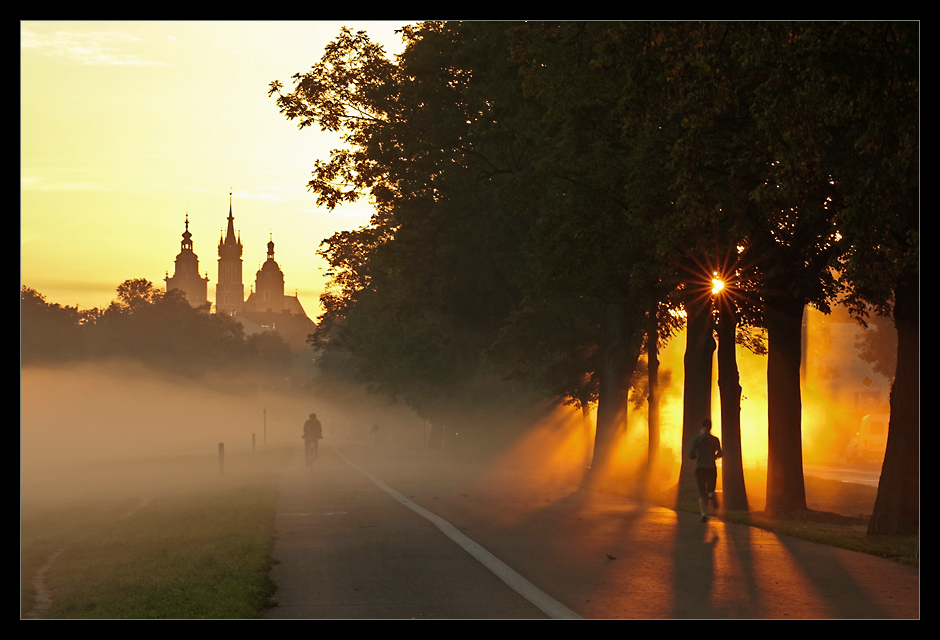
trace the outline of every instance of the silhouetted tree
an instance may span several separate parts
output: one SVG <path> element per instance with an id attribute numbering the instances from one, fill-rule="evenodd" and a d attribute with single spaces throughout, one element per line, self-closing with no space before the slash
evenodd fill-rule
<path id="1" fill-rule="evenodd" d="M 210 314 L 208 304 L 197 309 L 190 306 L 180 290 L 163 291 L 156 289 L 146 279 L 134 279 L 123 282 L 117 289 L 117 298 L 89 327 L 99 357 L 129 358 L 176 372 L 197 375 L 209 370 L 240 364 L 248 364 L 250 357 L 241 325 L 229 316 Z"/>
<path id="2" fill-rule="evenodd" d="M 825 311 L 838 290 L 832 271 L 845 249 L 839 244 L 834 222 L 838 209 L 831 183 L 821 172 L 831 151 L 798 162 L 781 150 L 787 140 L 795 139 L 805 120 L 787 113 L 774 120 L 767 114 L 793 98 L 777 86 L 779 82 L 802 77 L 803 44 L 798 37 L 788 39 L 789 28 L 752 23 L 709 23 L 698 25 L 661 25 L 647 55 L 666 61 L 670 100 L 663 107 L 683 122 L 671 144 L 677 203 L 701 231 L 689 236 L 715 243 L 712 248 L 700 241 L 688 248 L 694 264 L 704 266 L 718 261 L 722 256 L 740 254 L 738 262 L 747 270 L 768 336 L 768 509 L 775 511 L 805 508 L 805 490 L 802 481 L 800 371 L 800 328 L 804 305 L 812 304 Z M 686 426 L 697 428 L 702 417 L 688 414 Z"/>
<path id="3" fill-rule="evenodd" d="M 529 352 L 515 362 L 562 398 L 589 398 L 596 382 L 598 405 L 597 458 L 623 424 L 628 386 L 645 341 L 654 377 L 655 348 L 671 331 L 666 310 L 680 300 L 688 319 L 682 452 L 710 411 L 711 363 L 715 346 L 709 280 L 724 256 L 737 255 L 732 271 L 749 295 L 720 313 L 723 347 L 733 347 L 737 317 L 768 330 L 768 509 L 804 509 L 800 396 L 801 319 L 807 303 L 825 311 L 842 286 L 851 304 L 892 311 L 899 328 L 899 373 L 892 399 L 904 397 L 886 459 L 886 471 L 915 452 L 917 332 L 917 138 L 916 25 L 879 23 L 569 23 L 557 24 L 428 23 L 403 29 L 407 50 L 394 64 L 363 34 L 344 30 L 310 73 L 296 75 L 292 93 L 272 82 L 282 113 L 300 124 L 342 133 L 346 146 L 317 164 L 310 187 L 328 207 L 369 195 L 378 209 L 369 226 L 328 238 L 321 252 L 331 264 L 334 290 L 324 296 L 319 341 L 349 350 L 361 379 L 426 407 L 446 404 L 457 385 L 493 368 L 485 355 L 496 336 L 528 335 Z M 723 411 L 740 411 L 733 349 L 722 350 Z M 909 471 L 889 492 L 912 491 Z M 553 336 L 565 326 L 578 331 L 552 347 Z M 686 464 L 680 476 L 680 489 L 692 486 Z M 560 306 L 567 310 L 552 319 L 538 313 Z M 901 517 L 909 528 L 909 499 Z"/>
<path id="4" fill-rule="evenodd" d="M 766 36 L 750 46 L 768 61 L 770 73 L 753 111 L 768 139 L 785 178 L 780 182 L 793 184 L 793 175 L 814 186 L 816 209 L 832 212 L 831 233 L 840 249 L 836 266 L 851 311 L 861 319 L 872 306 L 882 315 L 893 315 L 898 331 L 897 375 L 891 394 L 892 413 L 884 468 L 869 533 L 910 533 L 918 531 L 919 344 L 918 340 L 919 222 L 918 178 L 919 174 L 919 25 L 915 22 L 831 22 L 822 23 L 773 23 L 764 27 Z M 794 260 L 806 260 L 806 255 L 796 254 Z"/>
<path id="5" fill-rule="evenodd" d="M 163 293 L 145 279 L 132 279 L 121 283 L 116 290 L 117 297 L 107 308 L 79 312 L 76 308 L 47 303 L 41 294 L 24 286 L 21 292 L 21 365 L 42 363 L 115 358 L 134 360 L 172 373 L 193 377 L 227 368 L 249 377 L 253 375 L 285 378 L 291 375 L 293 355 L 289 346 L 277 333 L 266 332 L 246 338 L 241 325 L 230 316 L 210 314 L 208 304 L 198 308 L 191 307 L 180 290 Z"/>
<path id="6" fill-rule="evenodd" d="M 20 361 L 22 366 L 34 364 L 74 360 L 84 356 L 84 337 L 80 327 L 81 315 L 76 307 L 63 307 L 57 304 L 46 302 L 45 297 L 34 289 L 22 285 L 21 292 L 20 323 Z"/>
<path id="7" fill-rule="evenodd" d="M 484 354 L 520 297 L 512 274 L 520 260 L 520 237 L 526 227 L 524 218 L 507 214 L 502 181 L 527 152 L 504 127 L 510 122 L 497 114 L 517 101 L 483 91 L 496 88 L 512 94 L 511 67 L 501 34 L 505 27 L 492 23 L 457 25 L 428 23 L 402 29 L 407 48 L 394 65 L 365 35 L 344 29 L 309 73 L 294 75 L 294 91 L 285 94 L 277 81 L 270 88 L 286 118 L 297 119 L 301 128 L 318 124 L 323 130 L 342 132 L 346 148 L 332 152 L 329 162 L 318 161 L 309 187 L 328 208 L 369 196 L 378 210 L 367 228 L 336 234 L 324 242 L 320 253 L 330 262 L 333 288 L 321 298 L 325 309 L 314 341 L 322 348 L 346 348 L 352 355 L 360 380 L 392 396 L 401 396 L 421 415 L 437 423 L 451 419 L 447 406 L 456 401 L 462 386 L 467 390 L 497 379 Z"/>
<path id="8" fill-rule="evenodd" d="M 897 332 L 890 317 L 885 317 L 874 314 L 866 319 L 867 327 L 856 333 L 855 344 L 859 359 L 872 365 L 873 370 L 879 373 L 892 382 L 895 377 L 898 353 Z"/>
<path id="9" fill-rule="evenodd" d="M 542 133 L 549 140 L 534 165 L 538 181 L 545 185 L 547 196 L 540 204 L 529 268 L 534 274 L 529 290 L 546 298 L 562 294 L 573 302 L 593 305 L 600 330 L 594 374 L 598 382 L 598 408 L 593 471 L 602 471 L 613 444 L 625 429 L 630 382 L 642 351 L 668 338 L 673 329 L 668 312 L 658 313 L 678 284 L 668 240 L 673 211 L 662 169 L 667 157 L 660 143 L 661 127 L 653 126 L 645 102 L 651 78 L 636 62 L 643 49 L 647 32 L 643 25 L 624 23 L 527 24 L 514 30 L 515 57 L 523 63 L 525 88 L 543 108 Z M 650 459 L 654 459 L 657 436 L 654 410 L 650 412 Z"/>

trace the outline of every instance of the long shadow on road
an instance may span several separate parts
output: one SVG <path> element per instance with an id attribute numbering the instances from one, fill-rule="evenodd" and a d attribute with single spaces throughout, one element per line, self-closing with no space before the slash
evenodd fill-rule
<path id="1" fill-rule="evenodd" d="M 485 468 L 454 461 L 438 453 L 351 443 L 339 445 L 344 455 L 410 500 L 445 520 L 564 606 L 586 618 L 913 618 L 918 616 L 919 582 L 917 570 L 887 560 L 777 535 L 759 529 L 712 519 L 702 524 L 696 516 L 588 490 L 506 468 Z M 412 617 L 414 611 L 425 617 L 542 617 L 541 613 L 435 529 L 333 455 L 314 471 L 316 490 L 292 491 L 293 500 L 348 515 L 299 530 L 292 535 L 320 537 L 303 548 L 321 545 L 320 560 L 329 556 L 330 571 L 306 570 L 323 574 L 306 597 L 315 599 L 343 589 L 351 594 L 351 600 L 333 599 L 334 608 L 320 607 L 312 617 Z M 343 608 L 358 599 L 348 575 L 359 585 L 370 583 L 371 609 Z M 290 582 L 272 573 L 279 584 L 279 598 L 290 599 Z M 404 608 L 378 606 L 382 598 L 404 603 Z M 301 608 L 286 617 L 307 617 Z M 496 598 L 482 597 L 482 592 L 499 594 Z M 285 521 L 279 513 L 279 536 Z"/>

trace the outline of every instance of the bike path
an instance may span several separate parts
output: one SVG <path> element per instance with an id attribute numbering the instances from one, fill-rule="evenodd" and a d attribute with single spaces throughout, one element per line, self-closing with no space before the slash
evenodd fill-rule
<path id="1" fill-rule="evenodd" d="M 774 619 L 919 618 L 919 571 L 886 559 L 809 542 L 715 519 L 700 524 L 697 516 L 582 489 L 545 477 L 458 463 L 439 453 L 344 442 L 336 446 L 342 457 L 326 445 L 311 470 L 299 465 L 285 474 L 277 518 L 276 565 L 270 574 L 278 585 L 278 605 L 267 617 L 308 618 L 528 618 L 563 617 L 540 607 L 444 534 L 439 527 L 378 486 L 375 480 L 446 522 L 572 614 L 586 618 L 757 618 Z"/>

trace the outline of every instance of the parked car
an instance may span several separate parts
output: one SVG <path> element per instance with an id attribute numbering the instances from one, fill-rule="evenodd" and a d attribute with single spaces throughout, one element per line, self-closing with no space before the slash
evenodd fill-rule
<path id="1" fill-rule="evenodd" d="M 859 431 L 855 437 L 851 440 L 846 450 L 846 458 L 848 462 L 866 462 L 883 460 L 885 452 L 890 414 L 870 414 L 863 417 Z"/>

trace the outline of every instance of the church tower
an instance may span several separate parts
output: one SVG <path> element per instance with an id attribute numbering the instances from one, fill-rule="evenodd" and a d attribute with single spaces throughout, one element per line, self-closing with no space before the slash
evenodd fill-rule
<path id="1" fill-rule="evenodd" d="M 249 296 L 239 317 L 244 325 L 247 321 L 265 330 L 278 332 L 285 341 L 295 349 L 306 349 L 308 336 L 315 330 L 316 326 L 307 316 L 297 296 L 293 295 L 285 295 L 285 277 L 274 257 L 274 244 L 272 236 L 267 245 L 267 258 L 257 272 L 254 289 Z"/>
<path id="2" fill-rule="evenodd" d="M 188 302 L 194 307 L 198 307 L 207 303 L 207 289 L 208 277 L 200 277 L 198 269 L 198 256 L 193 252 L 192 235 L 188 229 L 188 212 L 185 219 L 185 230 L 182 235 L 181 250 L 175 261 L 174 277 L 165 277 L 166 286 L 164 290 L 168 292 L 174 289 L 179 289 L 185 294 Z"/>
<path id="3" fill-rule="evenodd" d="M 240 241 L 240 234 L 236 237 L 232 212 L 231 193 L 230 194 L 230 208 L 226 234 L 219 244 L 218 277 L 216 289 L 216 313 L 222 314 L 233 315 L 242 311 L 244 302 L 244 288 L 242 280 L 242 257 L 243 247 Z"/>
<path id="4" fill-rule="evenodd" d="M 272 238 L 267 245 L 267 259 L 260 269 L 256 273 L 255 291 L 250 295 L 246 305 L 246 310 L 260 312 L 273 312 L 280 313 L 284 308 L 284 276 L 277 263 L 274 259 L 274 244 Z"/>

